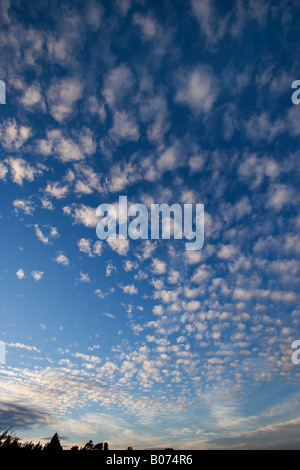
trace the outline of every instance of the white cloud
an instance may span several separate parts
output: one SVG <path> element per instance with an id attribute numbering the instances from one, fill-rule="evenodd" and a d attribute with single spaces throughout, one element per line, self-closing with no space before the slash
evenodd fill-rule
<path id="1" fill-rule="evenodd" d="M 98 298 L 103 299 L 112 294 L 115 293 L 115 287 L 111 287 L 109 291 L 108 292 L 104 292 L 100 289 L 98 289 L 95 291 L 95 295 L 96 294 Z"/>
<path id="2" fill-rule="evenodd" d="M 74 224 L 81 224 L 89 228 L 95 228 L 99 221 L 96 215 L 96 209 L 87 206 L 83 204 L 79 205 L 73 204 L 70 206 L 65 206 L 63 209 L 64 214 L 71 216 L 74 220 Z"/>
<path id="3" fill-rule="evenodd" d="M 103 313 L 103 317 L 104 316 L 111 319 L 115 319 L 117 318 L 113 315 L 109 313 Z"/>
<path id="4" fill-rule="evenodd" d="M 130 260 L 126 260 L 125 264 L 124 265 L 124 269 L 126 272 L 130 272 L 134 270 L 138 269 L 138 263 Z"/>
<path id="5" fill-rule="evenodd" d="M 292 203 L 295 199 L 293 192 L 288 186 L 281 184 L 277 184 L 271 186 L 268 193 L 267 207 L 274 209 L 275 211 L 279 211 L 281 210 L 286 206 Z"/>
<path id="6" fill-rule="evenodd" d="M 227 30 L 229 15 L 223 18 L 219 18 L 216 10 L 214 7 L 214 3 L 210 0 L 191 0 L 192 10 L 195 16 L 199 23 L 200 31 L 205 37 L 209 45 L 217 42 L 222 39 Z"/>
<path id="7" fill-rule="evenodd" d="M 125 65 L 121 65 L 116 68 L 111 70 L 108 74 L 104 82 L 104 88 L 102 92 L 106 102 L 110 107 L 114 107 L 121 103 L 124 98 L 132 91 L 134 86 L 135 80 L 131 70 Z"/>
<path id="8" fill-rule="evenodd" d="M 107 242 L 111 249 L 117 253 L 121 256 L 127 256 L 130 246 L 129 240 L 125 239 L 118 239 L 114 240 L 112 239 L 108 239 Z"/>
<path id="9" fill-rule="evenodd" d="M 40 229 L 38 224 L 36 224 L 35 226 L 34 224 L 35 233 L 37 237 L 40 241 L 46 245 L 51 244 L 50 239 L 54 238 L 58 238 L 59 236 L 58 232 L 56 227 L 52 227 L 47 225 L 43 226 L 43 227 L 47 229 L 48 233 L 48 236 L 44 235 L 44 234 L 41 229 Z"/>
<path id="10" fill-rule="evenodd" d="M 59 253 L 55 259 L 53 260 L 60 264 L 64 265 L 65 266 L 69 266 L 70 262 L 68 258 L 62 253 Z"/>
<path id="11" fill-rule="evenodd" d="M 21 158 L 8 157 L 5 162 L 9 165 L 11 174 L 11 178 L 13 182 L 21 186 L 23 185 L 24 180 L 26 181 L 33 182 L 36 175 L 41 176 L 46 168 L 43 164 L 38 164 L 36 168 L 32 166 L 27 162 Z"/>
<path id="12" fill-rule="evenodd" d="M 26 142 L 30 138 L 32 134 L 32 130 L 28 127 L 20 125 L 18 125 L 15 119 L 11 119 L 13 120 L 8 120 L 0 124 L 0 137 L 1 145 L 10 151 L 15 150 L 19 150 Z"/>
<path id="13" fill-rule="evenodd" d="M 183 302 L 182 305 L 185 311 L 190 312 L 194 312 L 200 309 L 201 307 L 201 302 L 193 300 L 189 302 Z"/>
<path id="14" fill-rule="evenodd" d="M 186 251 L 185 254 L 185 258 L 186 262 L 188 265 L 192 265 L 200 263 L 203 257 L 202 252 L 193 250 L 195 251 Z"/>
<path id="15" fill-rule="evenodd" d="M 124 163 L 115 165 L 111 168 L 110 173 L 106 180 L 105 188 L 107 192 L 113 193 L 122 191 L 128 186 L 133 184 L 141 180 L 142 178 L 139 167 L 137 165 L 130 163 Z"/>
<path id="16" fill-rule="evenodd" d="M 69 190 L 68 186 L 65 185 L 65 186 L 60 185 L 60 183 L 56 182 L 52 183 L 48 183 L 46 188 L 45 191 L 46 196 L 55 197 L 53 198 L 60 199 L 65 198 L 67 195 Z"/>
<path id="17" fill-rule="evenodd" d="M 21 280 L 25 278 L 25 274 L 23 269 L 19 269 L 16 274 L 18 278 L 19 279 Z"/>
<path id="18" fill-rule="evenodd" d="M 136 13 L 133 18 L 133 24 L 137 25 L 141 28 L 142 36 L 143 34 L 143 39 L 147 41 L 153 39 L 156 35 L 158 32 L 158 28 L 157 21 L 156 21 L 150 16 L 142 16 L 141 14 L 137 13 Z"/>
<path id="19" fill-rule="evenodd" d="M 92 258 L 96 255 L 97 256 L 101 256 L 102 250 L 102 243 L 99 241 L 97 241 L 93 244 L 92 240 L 81 238 L 77 243 L 79 250 L 80 251 L 87 254 L 88 256 Z"/>
<path id="20" fill-rule="evenodd" d="M 200 171 L 203 167 L 205 163 L 206 158 L 205 158 L 204 154 L 200 154 L 202 155 L 195 155 L 190 158 L 188 163 L 190 168 L 191 172 L 196 173 Z"/>
<path id="21" fill-rule="evenodd" d="M 228 260 L 234 258 L 238 251 L 236 247 L 232 245 L 225 245 L 219 250 L 218 255 L 218 257 L 223 260 Z"/>
<path id="22" fill-rule="evenodd" d="M 132 5 L 132 0 L 115 0 L 114 3 L 117 9 L 121 16 L 127 16 L 128 12 L 130 9 Z"/>
<path id="23" fill-rule="evenodd" d="M 8 170 L 6 166 L 3 162 L 0 162 L 0 180 L 5 180 L 6 176 L 7 176 Z"/>
<path id="24" fill-rule="evenodd" d="M 35 83 L 28 88 L 27 88 L 24 95 L 21 100 L 21 103 L 27 108 L 36 108 L 38 104 L 40 108 L 44 110 L 45 108 L 45 104 L 41 94 L 40 85 L 36 83 Z"/>
<path id="25" fill-rule="evenodd" d="M 173 146 L 164 151 L 160 157 L 157 162 L 157 167 L 160 172 L 163 173 L 167 171 L 172 171 L 176 169 L 180 164 L 180 155 L 179 150 L 175 147 Z"/>
<path id="26" fill-rule="evenodd" d="M 83 273 L 81 270 L 80 272 L 80 282 L 86 283 L 90 283 L 91 282 L 89 276 L 89 274 L 87 273 Z"/>
<path id="27" fill-rule="evenodd" d="M 39 281 L 43 278 L 44 272 L 40 271 L 37 271 L 35 270 L 31 272 L 31 275 L 37 283 Z"/>
<path id="28" fill-rule="evenodd" d="M 34 225 L 35 231 L 37 237 L 43 244 L 48 245 L 50 243 L 49 238 L 50 237 L 47 237 L 43 234 L 38 225 Z"/>
<path id="29" fill-rule="evenodd" d="M 47 130 L 47 139 L 40 140 L 37 144 L 39 152 L 46 156 L 53 154 L 64 163 L 73 162 L 77 162 L 84 159 L 87 156 L 94 154 L 96 149 L 96 145 L 91 132 L 88 128 L 83 128 L 72 138 L 68 135 L 66 136 L 60 129 Z"/>
<path id="30" fill-rule="evenodd" d="M 102 17 L 104 13 L 104 10 L 101 4 L 93 0 L 89 0 L 89 2 L 87 2 L 87 10 L 85 15 L 85 19 L 89 27 L 92 31 L 97 31 L 99 28 L 101 24 Z"/>
<path id="31" fill-rule="evenodd" d="M 171 270 L 168 277 L 168 282 L 171 284 L 175 284 L 179 281 L 180 277 L 180 272 L 175 270 Z"/>
<path id="32" fill-rule="evenodd" d="M 53 211 L 54 209 L 53 203 L 46 198 L 42 198 L 41 202 L 42 204 L 42 208 L 48 210 Z"/>
<path id="33" fill-rule="evenodd" d="M 287 127 L 286 123 L 283 119 L 279 118 L 276 121 L 272 122 L 270 116 L 265 111 L 260 114 L 255 114 L 245 123 L 245 127 L 246 133 L 249 138 L 255 142 L 261 140 L 265 140 L 270 143 L 274 140 L 277 136 L 286 131 Z"/>
<path id="34" fill-rule="evenodd" d="M 81 82 L 76 78 L 64 78 L 52 84 L 49 89 L 47 95 L 47 99 L 51 115 L 60 123 L 70 116 L 74 111 L 76 102 L 82 97 L 83 90 L 83 86 Z"/>
<path id="35" fill-rule="evenodd" d="M 114 114 L 114 122 L 113 126 L 110 130 L 109 133 L 112 139 L 117 143 L 121 140 L 124 140 L 137 142 L 139 140 L 140 134 L 139 128 L 135 117 L 124 111 L 116 111 Z"/>
<path id="36" fill-rule="evenodd" d="M 75 165 L 74 167 L 76 174 L 73 179 L 74 181 L 76 178 L 75 191 L 77 193 L 88 194 L 92 194 L 94 190 L 95 190 L 101 193 L 105 191 L 104 190 L 101 185 L 101 175 L 97 173 L 91 168 L 86 165 L 80 163 Z M 71 177 L 71 173 L 69 176 Z"/>
<path id="37" fill-rule="evenodd" d="M 153 273 L 158 275 L 162 275 L 166 273 L 166 263 L 156 258 L 152 260 L 152 271 Z"/>
<path id="38" fill-rule="evenodd" d="M 17 200 L 13 201 L 13 205 L 15 209 L 16 214 L 18 215 L 19 211 L 22 210 L 25 214 L 29 215 L 33 215 L 35 208 L 33 202 L 29 199 L 25 200 Z"/>
<path id="39" fill-rule="evenodd" d="M 119 286 L 123 291 L 126 295 L 127 294 L 131 295 L 138 294 L 138 291 L 136 287 L 132 284 L 133 285 L 127 285 L 125 286 L 121 285 Z"/>
<path id="40" fill-rule="evenodd" d="M 164 313 L 164 309 L 162 305 L 156 305 L 153 309 L 153 311 L 154 315 L 158 316 L 162 316 Z"/>
<path id="41" fill-rule="evenodd" d="M 217 98 L 218 92 L 217 85 L 217 81 L 213 76 L 209 69 L 203 66 L 200 66 L 189 72 L 180 72 L 177 77 L 177 91 L 175 99 L 178 103 L 188 106 L 196 115 L 203 113 L 206 114 L 212 111 L 213 106 Z"/>
<path id="42" fill-rule="evenodd" d="M 40 353 L 41 351 L 35 347 L 33 346 L 26 345 L 21 343 L 8 343 L 7 346 L 9 347 L 13 347 L 15 348 L 27 350 L 27 351 L 38 352 Z"/>
<path id="43" fill-rule="evenodd" d="M 117 271 L 116 267 L 111 263 L 108 263 L 107 267 L 106 268 L 106 277 L 110 277 L 111 276 L 113 271 Z"/>
<path id="44" fill-rule="evenodd" d="M 191 281 L 195 283 L 200 284 L 205 281 L 210 277 L 210 274 L 207 268 L 207 266 L 203 265 L 205 266 L 200 266 L 200 267 L 196 269 L 191 279 Z"/>

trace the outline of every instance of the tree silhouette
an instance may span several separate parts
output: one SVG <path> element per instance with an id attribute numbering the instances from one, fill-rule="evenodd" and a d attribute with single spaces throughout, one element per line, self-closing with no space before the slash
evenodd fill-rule
<path id="1" fill-rule="evenodd" d="M 50 452 L 59 452 L 63 450 L 63 449 L 60 443 L 59 437 L 57 433 L 55 433 L 50 442 L 51 443 L 46 444 L 44 448 L 45 451 Z"/>
<path id="2" fill-rule="evenodd" d="M 0 431 L 0 449 L 9 449 L 14 450 L 20 448 L 19 438 L 14 435 L 9 433 L 10 429 L 10 427 L 8 430 L 4 431 Z"/>
<path id="3" fill-rule="evenodd" d="M 103 449 L 103 443 L 99 443 L 95 445 L 94 448 L 95 451 L 102 451 Z"/>
<path id="4" fill-rule="evenodd" d="M 93 442 L 91 439 L 89 442 L 85 444 L 84 448 L 81 450 L 88 451 L 94 450 L 94 448 Z"/>
<path id="5" fill-rule="evenodd" d="M 59 452 L 63 451 L 58 434 L 56 432 L 49 442 L 43 447 L 40 442 L 36 444 L 29 442 L 21 443 L 20 440 L 14 433 L 10 432 L 10 428 L 4 431 L 0 429 L 0 450 L 33 451 Z M 92 440 L 89 440 L 84 446 L 80 448 L 75 444 L 71 449 L 71 451 L 109 451 L 109 445 L 106 441 L 104 444 L 102 442 L 94 445 Z M 132 446 L 127 449 L 132 451 Z"/>

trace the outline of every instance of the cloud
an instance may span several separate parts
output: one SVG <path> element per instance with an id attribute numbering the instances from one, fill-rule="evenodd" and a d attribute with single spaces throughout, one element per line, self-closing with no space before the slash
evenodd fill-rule
<path id="1" fill-rule="evenodd" d="M 148 240 L 146 241 L 145 241 L 140 250 L 140 252 L 136 253 L 136 255 L 140 261 L 144 261 L 152 257 L 152 254 L 156 251 L 157 247 L 157 243 L 156 241 Z"/>
<path id="2" fill-rule="evenodd" d="M 218 95 L 217 81 L 208 67 L 204 66 L 199 66 L 190 71 L 181 71 L 177 76 L 176 82 L 177 90 L 175 98 L 175 101 L 190 108 L 195 115 L 203 114 L 207 114 L 212 111 L 213 107 Z"/>
<path id="3" fill-rule="evenodd" d="M 79 250 L 80 251 L 86 254 L 90 257 L 92 258 L 96 256 L 101 256 L 102 252 L 102 246 L 103 248 L 102 242 L 98 240 L 93 244 L 92 240 L 81 238 L 77 243 Z"/>
<path id="4" fill-rule="evenodd" d="M 299 426 L 300 419 L 297 417 L 292 419 L 272 424 L 266 426 L 258 425 L 255 430 L 248 432 L 241 432 L 235 433 L 235 436 L 216 439 L 205 442 L 207 449 L 223 449 L 225 448 L 231 450 L 235 449 L 244 450 L 299 450 L 299 441 L 300 437 Z"/>
<path id="5" fill-rule="evenodd" d="M 6 166 L 3 162 L 0 162 L 0 180 L 5 180 L 8 172 L 8 170 Z"/>
<path id="6" fill-rule="evenodd" d="M 21 280 L 25 278 L 25 274 L 23 269 L 19 269 L 16 274 L 18 278 L 19 279 Z"/>
<path id="7" fill-rule="evenodd" d="M 10 157 L 6 159 L 6 163 L 10 166 L 11 178 L 13 182 L 21 186 L 23 185 L 24 180 L 29 182 L 33 182 L 36 175 L 41 176 L 46 169 L 45 165 L 39 164 L 35 168 L 27 162 L 21 158 L 16 158 Z"/>
<path id="8" fill-rule="evenodd" d="M 37 348 L 35 346 L 31 346 L 20 343 L 8 343 L 7 346 L 10 347 L 21 349 L 23 349 L 32 352 L 36 352 L 40 353 L 41 351 Z"/>
<path id="9" fill-rule="evenodd" d="M 278 212 L 282 210 L 284 207 L 289 205 L 295 201 L 295 195 L 293 194 L 293 190 L 286 185 L 281 184 L 277 184 L 271 186 L 268 193 L 267 206 L 268 207 Z"/>
<path id="10" fill-rule="evenodd" d="M 69 260 L 63 253 L 59 253 L 55 259 L 53 260 L 55 261 L 59 264 L 62 264 L 64 266 L 69 266 L 70 262 Z"/>
<path id="11" fill-rule="evenodd" d="M 71 216 L 74 220 L 74 224 L 81 224 L 89 228 L 95 228 L 99 221 L 98 217 L 96 215 L 96 209 L 90 207 L 83 204 L 79 205 L 73 204 L 70 206 L 65 206 L 63 209 L 63 214 Z"/>
<path id="12" fill-rule="evenodd" d="M 0 124 L 0 141 L 2 146 L 9 151 L 13 151 L 21 149 L 23 146 L 32 135 L 32 131 L 31 128 L 22 125 L 18 125 L 15 119 L 9 119 Z"/>
<path id="13" fill-rule="evenodd" d="M 137 123 L 135 117 L 124 111 L 118 111 L 114 113 L 114 122 L 113 126 L 110 130 L 109 133 L 112 139 L 117 143 L 121 140 L 132 141 L 136 142 L 139 140 L 140 136 L 139 128 Z"/>
<path id="14" fill-rule="evenodd" d="M 178 149 L 174 146 L 173 146 L 164 151 L 157 161 L 157 167 L 160 173 L 163 173 L 167 171 L 172 171 L 176 169 L 177 169 L 181 162 L 179 149 Z"/>
<path id="15" fill-rule="evenodd" d="M 24 212 L 27 215 L 33 215 L 34 211 L 35 211 L 35 207 L 33 203 L 30 199 L 26 199 L 28 200 L 17 200 L 13 201 L 13 205 L 15 209 L 16 214 L 18 215 L 20 210 Z"/>
<path id="16" fill-rule="evenodd" d="M 234 258 L 235 256 L 238 252 L 237 247 L 232 245 L 225 245 L 219 250 L 218 255 L 218 257 L 223 260 L 228 260 Z"/>
<path id="17" fill-rule="evenodd" d="M 82 163 L 73 165 L 76 173 L 76 178 L 74 174 L 74 180 L 76 180 L 75 187 L 75 192 L 83 194 L 92 194 L 94 190 L 103 194 L 104 190 L 101 184 L 101 175 L 95 172 L 92 168 L 87 166 Z"/>
<path id="18" fill-rule="evenodd" d="M 287 127 L 286 123 L 282 118 L 278 118 L 273 123 L 268 113 L 263 112 L 260 114 L 254 114 L 245 125 L 245 130 L 248 137 L 255 142 L 264 141 L 264 140 L 270 143 L 279 135 L 286 131 Z"/>
<path id="19" fill-rule="evenodd" d="M 129 162 L 113 165 L 106 179 L 105 186 L 106 191 L 112 193 L 119 192 L 123 190 L 128 186 L 130 186 L 136 183 L 142 179 L 141 175 L 140 170 L 137 165 Z"/>
<path id="20" fill-rule="evenodd" d="M 85 273 L 84 274 L 81 270 L 80 273 L 80 277 L 79 281 L 85 283 L 89 283 L 91 282 L 89 276 L 89 274 Z"/>
<path id="21" fill-rule="evenodd" d="M 50 154 L 54 154 L 58 159 L 64 163 L 73 162 L 78 162 L 95 153 L 96 147 L 92 132 L 88 128 L 84 128 L 78 131 L 74 137 L 67 135 L 60 129 L 47 130 L 47 139 L 42 139 L 37 142 L 37 148 L 39 152 L 48 157 Z"/>
<path id="22" fill-rule="evenodd" d="M 53 203 L 46 198 L 44 198 L 41 200 L 42 206 L 42 208 L 48 210 L 53 211 L 54 209 Z"/>
<path id="23" fill-rule="evenodd" d="M 138 294 L 138 291 L 136 287 L 132 284 L 131 285 L 127 285 L 125 286 L 121 285 L 119 286 L 123 291 L 126 294 L 133 295 Z"/>
<path id="24" fill-rule="evenodd" d="M 109 262 L 106 268 L 106 277 L 110 277 L 112 275 L 113 271 L 117 272 L 117 268 L 110 262 L 110 264 Z"/>
<path id="25" fill-rule="evenodd" d="M 35 233 L 37 237 L 43 244 L 47 245 L 51 244 L 50 239 L 59 237 L 59 235 L 56 227 L 52 227 L 47 225 L 42 227 L 46 228 L 49 233 L 48 236 L 44 235 L 40 228 L 38 224 L 36 224 L 35 226 L 34 224 Z"/>
<path id="26" fill-rule="evenodd" d="M 62 199 L 66 197 L 69 191 L 69 190 L 68 186 L 64 185 L 65 186 L 60 185 L 60 183 L 56 182 L 52 183 L 48 183 L 46 188 L 45 191 L 45 195 L 49 197 L 53 197 L 57 199 Z"/>
<path id="27" fill-rule="evenodd" d="M 142 16 L 142 15 L 138 13 L 134 15 L 133 20 L 133 24 L 139 26 L 141 30 L 143 38 L 146 41 L 153 39 L 157 34 L 158 32 L 158 28 L 157 21 L 156 21 L 150 16 Z"/>
<path id="28" fill-rule="evenodd" d="M 206 40 L 209 45 L 214 44 L 222 39 L 227 31 L 229 15 L 223 18 L 218 17 L 218 14 L 214 6 L 214 2 L 210 0 L 191 0 L 191 4 L 193 13 L 198 21 L 201 33 L 205 36 Z"/>
<path id="29" fill-rule="evenodd" d="M 38 282 L 43 278 L 44 272 L 42 271 L 35 271 L 35 270 L 31 272 L 31 276 L 33 277 L 36 282 Z"/>
<path id="30" fill-rule="evenodd" d="M 112 108 L 117 107 L 115 106 L 120 105 L 125 98 L 133 89 L 135 83 L 135 79 L 131 70 L 125 65 L 123 64 L 111 70 L 110 71 L 104 81 L 104 87 L 102 93 L 104 97 L 107 104 Z"/>
<path id="31" fill-rule="evenodd" d="M 33 405 L 15 404 L 1 401 L 0 408 L 0 421 L 3 428 L 7 428 L 13 425 L 15 429 L 25 429 L 30 428 L 35 425 L 48 425 L 53 419 L 50 414 L 39 408 Z"/>
<path id="32" fill-rule="evenodd" d="M 162 275 L 166 273 L 166 264 L 165 262 L 160 260 L 156 258 L 152 260 L 152 271 L 153 273 L 158 275 Z"/>
<path id="33" fill-rule="evenodd" d="M 201 266 L 195 270 L 193 275 L 191 279 L 191 281 L 197 284 L 200 284 L 205 281 L 210 277 L 210 274 L 208 269 L 207 266 L 203 265 L 204 266 Z"/>
<path id="34" fill-rule="evenodd" d="M 102 5 L 93 0 L 89 0 L 88 4 L 87 2 L 87 7 L 85 17 L 87 24 L 92 31 L 97 31 L 101 25 L 102 17 L 104 13 L 104 9 L 103 9 Z"/>
<path id="35" fill-rule="evenodd" d="M 28 88 L 26 90 L 21 100 L 22 105 L 27 108 L 35 108 L 33 109 L 39 108 L 43 110 L 45 110 L 45 103 L 43 98 L 42 97 L 40 86 L 38 83 L 34 83 Z"/>
<path id="36" fill-rule="evenodd" d="M 117 240 L 112 239 L 108 239 L 107 242 L 111 249 L 117 253 L 121 256 L 127 256 L 130 246 L 129 240 L 125 239 L 115 239 Z"/>
<path id="37" fill-rule="evenodd" d="M 129 260 L 126 260 L 125 264 L 124 262 L 124 271 L 126 272 L 130 272 L 134 270 L 138 269 L 138 263 L 134 261 Z"/>
<path id="38" fill-rule="evenodd" d="M 115 288 L 113 286 L 108 292 L 104 293 L 101 289 L 97 289 L 95 292 L 95 294 L 96 294 L 98 298 L 103 299 L 109 295 L 113 294 L 115 292 Z"/>
<path id="39" fill-rule="evenodd" d="M 83 86 L 81 82 L 76 78 L 64 78 L 53 83 L 50 87 L 47 93 L 47 101 L 49 106 L 50 112 L 54 119 L 60 123 L 62 122 L 72 114 L 74 110 L 75 104 L 81 99 L 83 91 Z"/>
<path id="40" fill-rule="evenodd" d="M 113 315 L 109 313 L 103 313 L 103 316 L 111 319 L 115 319 L 117 318 Z"/>

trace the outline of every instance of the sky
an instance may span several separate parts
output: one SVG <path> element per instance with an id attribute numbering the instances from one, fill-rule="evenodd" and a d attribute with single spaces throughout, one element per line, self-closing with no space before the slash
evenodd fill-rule
<path id="1" fill-rule="evenodd" d="M 6 104 L 0 105 L 0 269 L 1 315 L 0 340 L 6 343 L 6 364 L 0 365 L 0 421 L 2 428 L 11 426 L 20 438 L 44 443 L 57 431 L 65 448 L 90 441 L 108 441 L 112 449 L 143 449 L 158 448 L 191 449 L 300 448 L 300 367 L 292 364 L 292 343 L 300 338 L 300 295 L 299 134 L 300 106 L 292 104 L 292 82 L 300 79 L 299 26 L 299 0 L 188 0 L 32 1 L 2 0 L 0 6 L 0 79 L 6 83 Z M 186 251 L 184 240 L 98 240 L 96 209 L 101 203 L 117 204 L 119 196 L 127 196 L 129 204 L 205 204 L 205 243 L 202 251 Z"/>

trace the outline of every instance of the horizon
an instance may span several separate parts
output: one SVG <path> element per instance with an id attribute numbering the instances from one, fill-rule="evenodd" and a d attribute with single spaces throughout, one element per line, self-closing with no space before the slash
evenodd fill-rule
<path id="1" fill-rule="evenodd" d="M 110 450 L 171 448 L 181 450 L 222 449 L 300 449 L 299 349 L 300 293 L 299 137 L 300 133 L 299 0 L 185 0 L 109 0 L 20 2 L 16 0 L 2 0 L 0 6 L 1 41 L 0 52 L 0 191 L 0 261 L 1 320 L 0 335 L 0 428 L 12 427 L 20 439 L 45 443 L 46 437 L 60 432 L 62 446 L 83 445 L 89 441 L 110 443 Z M 172 220 L 171 239 L 139 240 L 127 238 L 99 240 L 96 230 L 99 220 L 96 211 L 104 203 L 116 208 L 121 195 L 131 204 L 142 204 L 148 211 L 153 204 L 201 206 L 204 210 L 205 241 L 201 250 L 185 250 L 186 239 L 173 239 L 179 224 Z"/>

